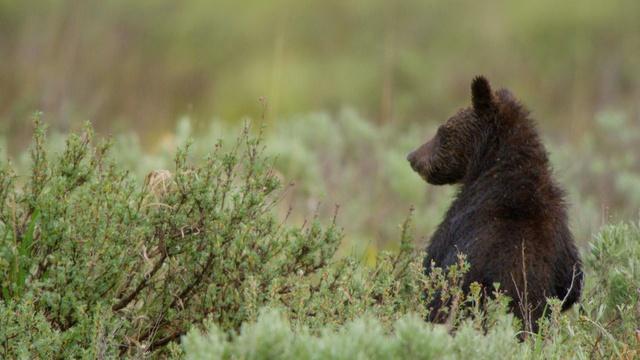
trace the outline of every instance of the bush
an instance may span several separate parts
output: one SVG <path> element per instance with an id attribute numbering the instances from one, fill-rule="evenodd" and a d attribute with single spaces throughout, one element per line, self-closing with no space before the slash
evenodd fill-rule
<path id="1" fill-rule="evenodd" d="M 376 316 L 368 315 L 338 327 L 330 325 L 315 330 L 289 322 L 283 312 L 264 310 L 256 322 L 243 325 L 239 333 L 226 333 L 213 323 L 209 323 L 205 332 L 194 330 L 184 338 L 183 345 L 188 359 L 238 358 L 245 359 L 323 359 L 327 358 L 346 359 L 360 358 L 375 359 L 428 359 L 565 358 L 617 358 L 630 359 L 639 356 L 640 334 L 640 305 L 638 297 L 640 293 L 640 227 L 621 224 L 604 228 L 593 243 L 591 253 L 586 256 L 587 283 L 581 304 L 568 312 L 560 313 L 560 299 L 551 300 L 549 306 L 550 316 L 542 320 L 540 333 L 520 341 L 521 336 L 512 316 L 504 313 L 504 302 L 493 302 L 494 307 L 478 312 L 470 310 L 458 318 L 458 324 L 452 333 L 447 325 L 435 325 L 424 322 L 421 317 L 410 313 L 400 316 L 391 327 Z"/>
<path id="2" fill-rule="evenodd" d="M 356 359 L 403 359 L 512 358 L 524 353 L 526 347 L 513 341 L 516 334 L 509 317 L 502 317 L 500 323 L 493 327 L 483 336 L 478 335 L 478 331 L 467 323 L 459 329 L 456 337 L 450 336 L 444 327 L 427 323 L 420 317 L 413 315 L 405 315 L 394 323 L 392 332 L 388 333 L 381 322 L 369 316 L 355 320 L 338 329 L 326 329 L 315 335 L 306 328 L 293 329 L 283 316 L 275 311 L 264 311 L 255 323 L 244 326 L 239 334 L 230 339 L 214 325 L 210 325 L 207 335 L 192 332 L 183 340 L 189 360 L 210 359 Z"/>
<path id="3" fill-rule="evenodd" d="M 420 256 L 413 249 L 406 221 L 398 254 L 382 253 L 375 268 L 363 268 L 358 259 L 334 257 L 342 236 L 334 221 L 325 228 L 315 218 L 295 228 L 275 218 L 271 210 L 282 196 L 270 157 L 264 157 L 260 137 L 250 137 L 248 129 L 225 151 L 219 142 L 201 164 L 188 161 L 188 145 L 176 153 L 174 170 L 157 170 L 150 173 L 143 184 L 120 167 L 110 154 L 110 142 L 94 142 L 91 128 L 68 138 L 65 149 L 57 155 L 47 151 L 44 127 L 37 121 L 31 156 L 31 173 L 27 179 L 18 176 L 8 163 L 2 164 L 0 175 L 0 279 L 0 353 L 5 357 L 70 357 L 137 356 L 160 351 L 206 319 L 224 332 L 238 331 L 245 321 L 255 320 L 260 307 L 279 306 L 293 323 L 313 329 L 329 325 L 340 325 L 367 312 L 389 323 L 406 312 L 425 313 L 422 291 L 443 286 L 456 287 L 465 269 L 427 278 L 422 275 Z"/>
<path id="4" fill-rule="evenodd" d="M 65 148 L 58 153 L 49 151 L 43 126 L 37 121 L 28 177 L 21 177 L 8 162 L 0 165 L 0 358 L 108 358 L 123 357 L 260 358 L 281 357 L 288 358 L 357 357 L 383 358 L 444 357 L 459 358 L 476 357 L 632 357 L 638 355 L 636 337 L 640 314 L 638 306 L 640 275 L 640 229 L 626 224 L 604 228 L 585 260 L 587 282 L 581 307 L 560 314 L 560 300 L 553 300 L 536 336 L 519 332 L 519 325 L 506 311 L 509 300 L 496 292 L 491 300 L 481 301 L 480 293 L 492 291 L 474 285 L 466 296 L 459 286 L 468 267 L 463 258 L 448 270 L 436 269 L 425 277 L 421 264 L 422 254 L 413 248 L 411 216 L 403 223 L 398 252 L 379 252 L 371 266 L 363 266 L 361 258 L 335 256 L 342 237 L 335 220 L 324 227 L 316 217 L 297 227 L 275 217 L 273 209 L 285 193 L 273 168 L 275 159 L 264 155 L 261 132 L 254 138 L 246 128 L 233 144 L 217 143 L 206 157 L 193 160 L 188 142 L 176 154 L 172 171 L 156 169 L 142 181 L 114 159 L 109 141 L 95 141 L 90 128 L 67 139 Z M 445 325 L 424 324 L 428 304 L 434 296 L 453 299 Z M 188 331 L 182 349 L 177 343 Z"/>
<path id="5" fill-rule="evenodd" d="M 331 259 L 340 240 L 340 233 L 333 224 L 324 229 L 316 220 L 295 229 L 275 220 L 270 211 L 278 197 L 279 184 L 271 169 L 270 160 L 262 156 L 261 140 L 244 133 L 230 151 L 223 153 L 219 144 L 201 165 L 191 165 L 187 160 L 188 147 L 177 152 L 174 170 L 152 172 L 144 185 L 121 169 L 109 154 L 109 142 L 102 142 L 94 146 L 91 128 L 69 137 L 64 151 L 57 156 L 46 152 L 44 128 L 37 122 L 30 177 L 26 181 L 14 173 L 9 164 L 2 164 L 0 175 L 0 308 L 4 314 L 0 328 L 0 354 L 11 357 L 27 354 L 54 354 L 59 358 L 75 357 L 102 348 L 103 353 L 134 355 L 152 351 L 176 340 L 192 326 L 208 316 L 225 330 L 238 329 L 243 321 L 251 319 L 257 308 L 287 294 L 305 278 L 312 277 Z M 33 338 L 38 338 L 41 344 L 33 345 Z"/>

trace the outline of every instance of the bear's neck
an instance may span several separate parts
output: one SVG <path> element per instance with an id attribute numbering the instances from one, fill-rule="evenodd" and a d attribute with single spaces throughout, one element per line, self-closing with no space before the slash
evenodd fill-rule
<path id="1" fill-rule="evenodd" d="M 545 182 L 550 181 L 549 163 L 546 151 L 535 129 L 531 123 L 527 121 L 513 128 L 501 131 L 497 129 L 482 135 L 474 148 L 473 154 L 470 154 L 469 167 L 462 182 L 463 188 L 468 187 L 479 181 L 498 181 L 506 185 L 512 183 L 516 185 L 529 180 L 541 180 Z"/>

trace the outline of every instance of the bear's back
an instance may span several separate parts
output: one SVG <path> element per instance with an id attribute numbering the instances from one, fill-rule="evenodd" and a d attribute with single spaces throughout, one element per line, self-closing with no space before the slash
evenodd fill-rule
<path id="1" fill-rule="evenodd" d="M 566 213 L 561 191 L 552 182 L 546 197 L 535 201 L 546 202 L 546 208 L 512 212 L 513 207 L 527 207 L 528 203 L 519 204 L 498 188 L 490 189 L 493 178 L 484 183 L 481 178 L 475 186 L 463 187 L 456 197 L 442 222 L 431 239 L 424 262 L 425 271 L 429 271 L 432 262 L 439 267 L 447 267 L 456 263 L 459 253 L 463 253 L 471 267 L 464 280 L 463 286 L 466 290 L 471 282 L 478 282 L 490 292 L 494 283 L 500 283 L 500 288 L 515 301 L 522 297 L 526 288 L 528 300 L 533 306 L 534 318 L 541 316 L 547 297 L 557 297 L 566 301 L 562 308 L 567 308 L 579 298 L 581 277 L 579 257 L 567 224 Z M 535 183 L 520 189 L 522 201 L 541 195 Z M 519 306 L 513 306 L 517 314 Z"/>

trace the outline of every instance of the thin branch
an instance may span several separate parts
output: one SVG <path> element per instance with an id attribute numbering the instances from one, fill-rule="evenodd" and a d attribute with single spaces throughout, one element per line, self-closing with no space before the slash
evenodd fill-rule
<path id="1" fill-rule="evenodd" d="M 151 271 L 143 277 L 142 281 L 138 285 L 135 290 L 128 295 L 121 299 L 119 302 L 112 306 L 112 311 L 118 311 L 127 306 L 132 300 L 136 298 L 141 291 L 148 285 L 148 280 L 154 276 L 156 272 L 160 269 L 164 262 L 166 258 L 166 251 L 163 251 L 161 258 L 157 261 Z"/>
<path id="2" fill-rule="evenodd" d="M 150 352 L 154 351 L 156 349 L 176 340 L 186 332 L 183 330 L 176 330 L 175 332 L 165 337 L 153 342 L 148 348 Z"/>

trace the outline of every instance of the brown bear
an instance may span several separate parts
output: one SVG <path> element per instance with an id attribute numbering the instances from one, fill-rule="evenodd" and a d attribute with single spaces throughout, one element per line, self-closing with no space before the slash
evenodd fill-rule
<path id="1" fill-rule="evenodd" d="M 545 313 L 546 298 L 556 297 L 563 301 L 561 309 L 566 310 L 579 299 L 583 280 L 580 258 L 568 226 L 564 193 L 554 180 L 546 152 L 528 112 L 508 91 L 503 89 L 493 93 L 487 80 L 481 76 L 474 79 L 471 86 L 472 106 L 462 109 L 438 128 L 435 137 L 407 156 L 411 166 L 425 181 L 433 185 L 460 184 L 459 190 L 444 219 L 432 236 L 424 262 L 425 271 L 429 273 L 431 266 L 446 267 L 456 263 L 458 253 L 464 253 L 471 268 L 464 278 L 463 288 L 466 292 L 473 281 L 490 290 L 495 282 L 512 300 L 512 310 L 523 322 L 527 331 L 537 331 L 537 320 Z M 441 322 L 445 320 L 440 309 L 443 305 L 438 299 L 431 303 L 430 321 Z"/>

